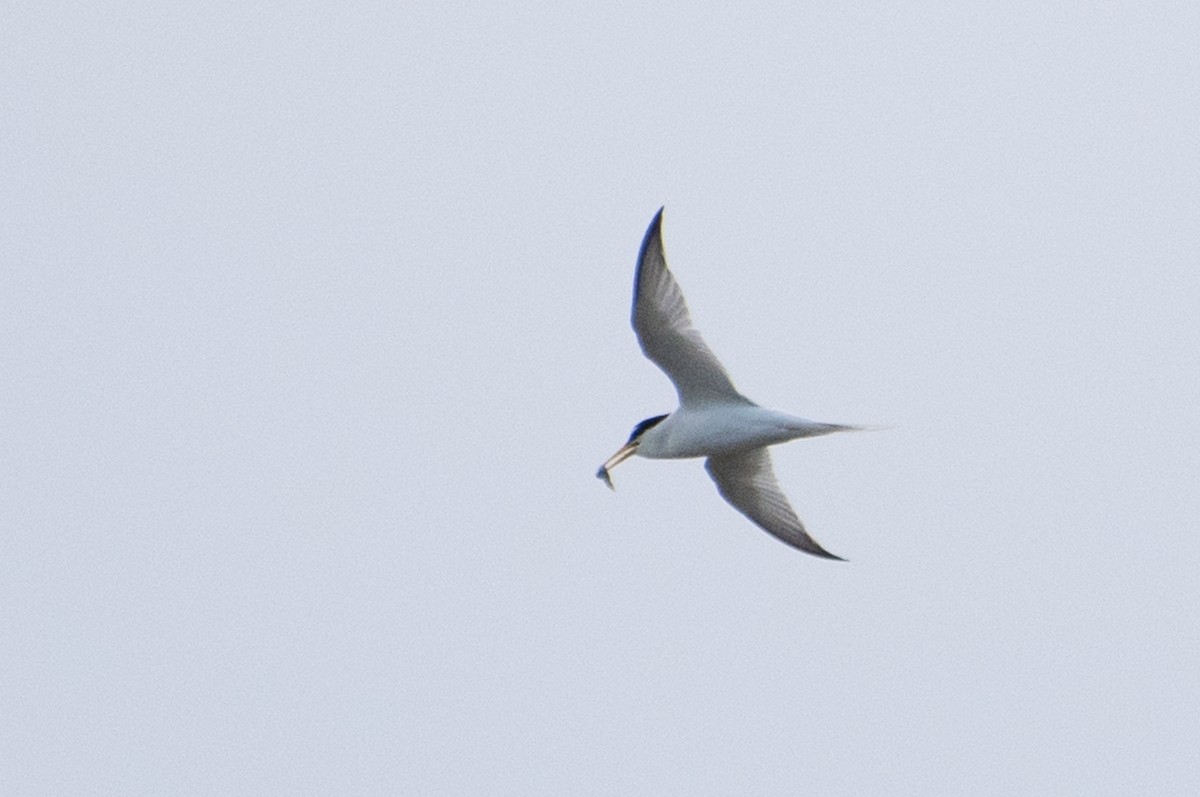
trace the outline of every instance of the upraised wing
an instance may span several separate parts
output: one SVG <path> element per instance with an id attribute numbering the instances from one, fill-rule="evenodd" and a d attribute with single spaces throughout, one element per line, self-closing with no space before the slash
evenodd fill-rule
<path id="1" fill-rule="evenodd" d="M 812 555 L 835 560 L 845 561 L 821 547 L 806 531 L 802 523 L 782 492 L 774 475 L 769 453 L 766 448 L 757 448 L 740 453 L 709 457 L 705 467 L 716 484 L 720 495 L 740 512 L 760 527 L 787 544 Z"/>
<path id="2" fill-rule="evenodd" d="M 647 229 L 640 251 L 634 289 L 632 325 L 644 354 L 662 370 L 675 385 L 681 405 L 694 406 L 717 403 L 752 403 L 736 390 L 724 368 L 693 326 L 682 291 L 667 266 L 661 233 L 662 208 Z"/>

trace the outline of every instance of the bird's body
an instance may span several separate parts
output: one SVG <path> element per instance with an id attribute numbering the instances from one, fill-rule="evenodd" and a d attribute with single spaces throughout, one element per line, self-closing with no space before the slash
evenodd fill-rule
<path id="1" fill-rule="evenodd" d="M 628 441 L 596 473 L 612 488 L 610 469 L 633 455 L 654 459 L 707 458 L 706 468 L 726 500 L 756 524 L 789 545 L 817 556 L 838 560 L 809 536 L 775 480 L 767 447 L 787 441 L 854 429 L 858 427 L 816 422 L 758 406 L 735 389 L 724 368 L 693 327 L 682 292 L 667 266 L 661 236 L 661 208 L 643 238 L 635 279 L 632 324 L 644 353 L 669 376 L 679 394 L 680 406 L 676 411 L 644 420 L 635 427 Z"/>
<path id="2" fill-rule="evenodd" d="M 826 434 L 848 428 L 839 425 L 814 422 L 750 403 L 692 407 L 682 406 L 643 434 L 635 455 L 652 459 L 676 459 L 705 457 L 742 452 L 801 438 Z"/>

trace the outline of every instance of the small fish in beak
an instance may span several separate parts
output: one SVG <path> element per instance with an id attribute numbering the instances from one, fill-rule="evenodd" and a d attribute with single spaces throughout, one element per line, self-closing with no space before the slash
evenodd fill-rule
<path id="1" fill-rule="evenodd" d="M 596 471 L 596 477 L 603 480 L 610 490 L 616 491 L 607 468 L 602 466 Z"/>
<path id="2" fill-rule="evenodd" d="M 636 437 L 631 439 L 624 445 L 600 467 L 596 473 L 597 478 L 603 480 L 608 487 L 616 491 L 610 476 L 610 470 L 620 463 L 632 456 L 636 453 L 638 442 Z"/>

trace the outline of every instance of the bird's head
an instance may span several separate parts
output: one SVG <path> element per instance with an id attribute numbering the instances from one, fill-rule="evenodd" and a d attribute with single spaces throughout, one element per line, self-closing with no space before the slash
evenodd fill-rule
<path id="1" fill-rule="evenodd" d="M 626 443 L 597 470 L 596 477 L 603 480 L 611 489 L 615 489 L 608 472 L 617 465 L 637 453 L 638 447 L 644 434 L 665 419 L 668 416 L 664 414 L 646 419 L 635 425 Z"/>

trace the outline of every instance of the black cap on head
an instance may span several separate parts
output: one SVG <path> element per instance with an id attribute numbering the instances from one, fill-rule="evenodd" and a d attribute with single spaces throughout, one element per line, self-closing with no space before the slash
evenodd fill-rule
<path id="1" fill-rule="evenodd" d="M 643 420 L 635 426 L 627 442 L 627 444 L 632 442 L 639 438 L 649 429 L 653 427 L 669 416 L 665 414 Z"/>

